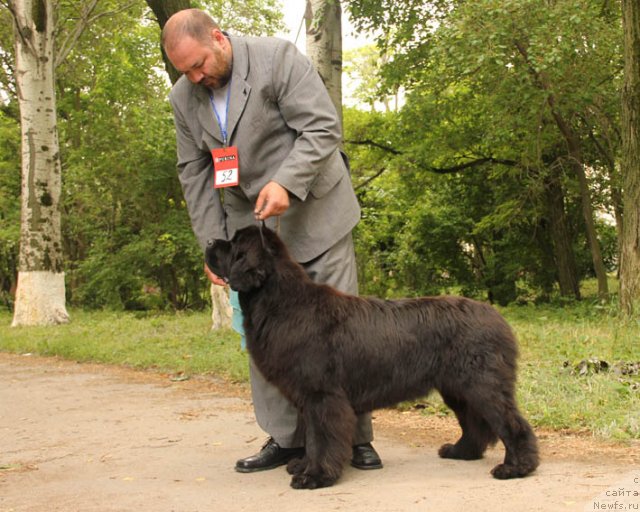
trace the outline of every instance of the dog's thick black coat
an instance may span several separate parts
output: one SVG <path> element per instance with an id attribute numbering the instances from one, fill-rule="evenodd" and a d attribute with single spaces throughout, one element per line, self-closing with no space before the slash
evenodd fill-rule
<path id="1" fill-rule="evenodd" d="M 522 477 L 534 471 L 539 462 L 536 438 L 530 426 L 518 410 L 515 398 L 517 348 L 513 333 L 503 318 L 491 306 L 461 297 L 432 297 L 391 301 L 345 295 L 328 286 L 313 283 L 300 265 L 292 260 L 284 244 L 273 231 L 253 226 L 238 231 L 231 242 L 220 240 L 210 243 L 206 252 L 206 263 L 213 272 L 226 280 L 239 294 L 248 348 L 257 367 L 297 408 L 305 435 L 306 457 L 289 462 L 293 488 L 315 488 L 329 486 L 336 482 L 350 456 L 357 414 L 424 396 L 435 388 L 455 413 L 463 431 L 457 443 L 443 445 L 439 451 L 440 457 L 469 460 L 481 458 L 487 446 L 501 439 L 506 449 L 504 462 L 492 469 L 493 476 L 502 479 Z"/>

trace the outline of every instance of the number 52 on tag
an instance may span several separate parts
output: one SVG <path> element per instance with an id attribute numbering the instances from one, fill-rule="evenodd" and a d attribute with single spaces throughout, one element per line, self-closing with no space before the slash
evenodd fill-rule
<path id="1" fill-rule="evenodd" d="M 220 188 L 239 185 L 239 172 L 238 151 L 236 146 L 211 149 L 214 171 L 214 188 Z"/>

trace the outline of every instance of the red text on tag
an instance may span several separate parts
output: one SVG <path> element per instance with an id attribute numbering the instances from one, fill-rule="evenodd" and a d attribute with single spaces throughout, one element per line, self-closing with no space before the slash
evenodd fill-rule
<path id="1" fill-rule="evenodd" d="M 239 170 L 238 151 L 235 145 L 230 147 L 211 149 L 214 171 L 214 188 L 220 188 L 239 185 Z"/>

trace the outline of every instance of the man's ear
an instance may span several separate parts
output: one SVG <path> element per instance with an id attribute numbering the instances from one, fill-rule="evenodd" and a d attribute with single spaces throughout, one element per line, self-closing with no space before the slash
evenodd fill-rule
<path id="1" fill-rule="evenodd" d="M 205 254 L 205 263 L 214 274 L 223 279 L 228 279 L 230 271 L 230 263 L 229 261 L 231 249 L 231 243 L 225 240 L 214 240 L 208 242 Z"/>
<path id="2" fill-rule="evenodd" d="M 226 37 L 219 28 L 213 28 L 211 31 L 211 35 L 212 41 L 216 42 L 218 45 L 222 45 L 226 43 Z"/>

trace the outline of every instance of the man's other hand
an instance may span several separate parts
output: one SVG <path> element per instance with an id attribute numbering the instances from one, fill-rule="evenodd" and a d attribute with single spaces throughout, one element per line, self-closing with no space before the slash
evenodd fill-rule
<path id="1" fill-rule="evenodd" d="M 220 286 L 226 286 L 226 282 L 211 271 L 205 263 L 204 267 L 205 273 L 208 279 L 214 284 Z"/>

